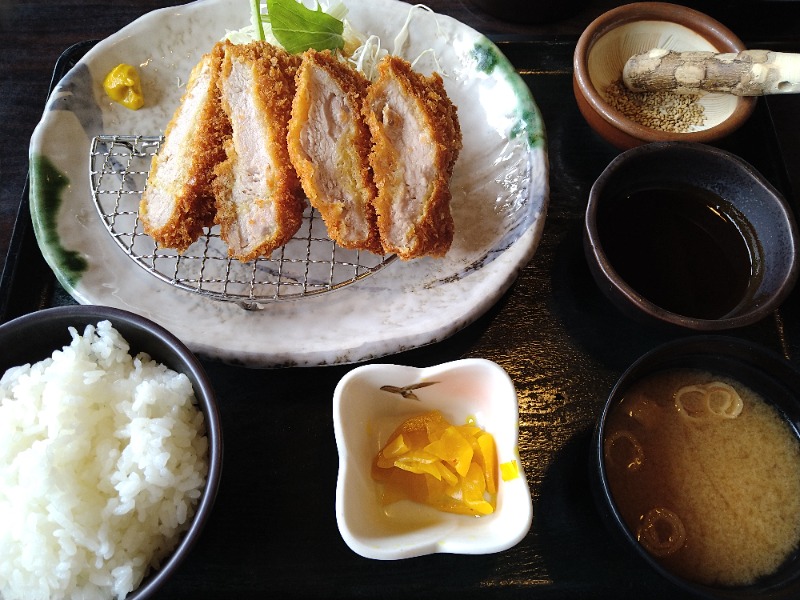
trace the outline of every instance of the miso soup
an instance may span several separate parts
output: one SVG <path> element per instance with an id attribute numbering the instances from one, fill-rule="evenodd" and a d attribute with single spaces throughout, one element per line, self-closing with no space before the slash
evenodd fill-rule
<path id="1" fill-rule="evenodd" d="M 787 421 L 765 400 L 739 382 L 702 371 L 678 369 L 653 374 L 632 387 L 608 415 L 604 440 L 605 464 L 609 486 L 623 520 L 645 549 L 674 574 L 700 583 L 729 586 L 746 585 L 775 571 L 798 546 L 800 539 L 800 442 Z"/>

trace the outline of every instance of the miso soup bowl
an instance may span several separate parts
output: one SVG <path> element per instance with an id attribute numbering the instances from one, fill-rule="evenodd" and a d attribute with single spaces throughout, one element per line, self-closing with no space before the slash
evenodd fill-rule
<path id="1" fill-rule="evenodd" d="M 584 221 L 584 251 L 591 273 L 604 295 L 627 316 L 640 322 L 672 329 L 685 329 L 708 332 L 740 328 L 761 320 L 780 306 L 793 289 L 798 275 L 797 252 L 798 230 L 792 211 L 785 198 L 752 166 L 734 154 L 712 146 L 690 142 L 660 142 L 639 146 L 621 153 L 606 167 L 591 188 Z M 619 267 L 610 257 L 606 247 L 609 233 L 600 227 L 601 215 L 628 193 L 655 188 L 679 189 L 690 188 L 708 191 L 721 198 L 737 213 L 750 256 L 752 272 L 742 295 L 728 312 L 712 318 L 674 312 L 647 297 L 620 273 Z"/>
<path id="2" fill-rule="evenodd" d="M 753 598 L 767 598 L 781 600 L 800 597 L 800 554 L 797 550 L 773 573 L 748 586 L 730 587 L 703 585 L 678 576 L 663 567 L 637 540 L 635 533 L 628 528 L 620 513 L 609 483 L 604 451 L 604 442 L 607 430 L 607 420 L 613 408 L 617 406 L 633 384 L 648 376 L 661 371 L 679 368 L 698 369 L 735 380 L 748 387 L 774 406 L 786 420 L 794 436 L 800 435 L 800 371 L 781 356 L 761 346 L 739 338 L 715 335 L 699 335 L 674 341 L 658 347 L 639 358 L 620 377 L 611 391 L 595 428 L 591 445 L 590 468 L 590 480 L 593 495 L 601 516 L 617 543 L 628 549 L 674 586 L 676 593 L 680 591 L 711 600 L 741 600 Z"/>

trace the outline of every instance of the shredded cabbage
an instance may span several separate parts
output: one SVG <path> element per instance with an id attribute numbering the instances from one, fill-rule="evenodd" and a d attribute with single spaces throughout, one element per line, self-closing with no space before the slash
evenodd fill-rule
<path id="1" fill-rule="evenodd" d="M 361 72 L 369 81 L 373 81 L 378 77 L 377 65 L 384 56 L 388 55 L 388 51 L 381 47 L 381 41 L 379 37 L 375 35 L 371 35 L 359 46 L 355 50 L 350 57 L 349 60 L 357 70 Z"/>

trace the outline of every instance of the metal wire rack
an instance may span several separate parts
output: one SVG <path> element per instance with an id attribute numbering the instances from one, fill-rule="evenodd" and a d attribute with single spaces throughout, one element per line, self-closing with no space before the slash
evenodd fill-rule
<path id="1" fill-rule="evenodd" d="M 296 235 L 284 246 L 269 256 L 245 263 L 228 257 L 226 243 L 220 239 L 218 227 L 207 229 L 204 235 L 181 255 L 174 250 L 158 248 L 154 240 L 144 233 L 138 215 L 139 202 L 145 186 L 152 158 L 159 150 L 163 136 L 102 135 L 93 138 L 90 153 L 90 175 L 93 200 L 104 225 L 114 240 L 141 268 L 175 287 L 218 300 L 235 302 L 247 309 L 256 309 L 269 302 L 312 296 L 332 291 L 360 280 L 378 271 L 395 259 L 394 255 L 380 256 L 364 251 L 343 249 L 330 239 L 320 215 L 310 207 L 304 212 L 302 225 Z"/>

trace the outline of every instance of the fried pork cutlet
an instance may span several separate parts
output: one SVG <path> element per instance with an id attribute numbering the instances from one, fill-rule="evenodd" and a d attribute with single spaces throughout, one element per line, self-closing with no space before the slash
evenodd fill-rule
<path id="1" fill-rule="evenodd" d="M 386 251 L 395 253 L 403 260 L 425 255 L 442 256 L 450 249 L 454 233 L 454 225 L 450 210 L 450 181 L 455 163 L 462 146 L 462 138 L 456 108 L 448 98 L 441 77 L 435 72 L 430 78 L 414 72 L 407 61 L 391 55 L 380 61 L 378 78 L 371 86 L 367 97 L 365 112 L 374 143 L 370 158 L 378 191 L 375 204 L 382 245 Z"/>
<path id="2" fill-rule="evenodd" d="M 309 50 L 304 53 L 296 79 L 297 86 L 288 131 L 288 144 L 289 154 L 309 201 L 320 213 L 326 225 L 329 237 L 344 248 L 369 250 L 383 255 L 383 249 L 380 243 L 373 204 L 376 192 L 369 163 L 369 155 L 372 144 L 370 133 L 363 114 L 363 107 L 370 81 L 352 67 L 336 58 L 328 51 L 320 52 Z"/>
<path id="3" fill-rule="evenodd" d="M 229 255 L 245 262 L 268 254 L 290 240 L 300 227 L 304 205 L 303 192 L 289 158 L 287 146 L 287 129 L 295 89 L 294 78 L 301 59 L 263 41 L 242 45 L 226 43 L 218 84 L 223 108 L 232 125 L 232 136 L 224 143 L 227 159 L 217 167 L 214 186 L 220 235 L 229 247 Z"/>
<path id="4" fill-rule="evenodd" d="M 225 159 L 222 140 L 230 134 L 230 126 L 220 104 L 216 81 L 222 56 L 222 47 L 218 44 L 211 52 L 203 56 L 191 73 L 185 93 L 165 131 L 165 139 L 158 154 L 153 157 L 147 183 L 140 202 L 139 213 L 145 232 L 153 238 L 160 247 L 173 248 L 183 253 L 202 233 L 204 228 L 213 225 L 215 213 L 215 200 L 212 188 L 214 167 Z"/>

